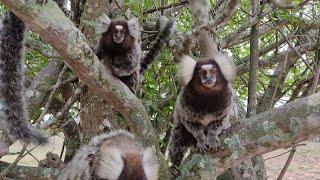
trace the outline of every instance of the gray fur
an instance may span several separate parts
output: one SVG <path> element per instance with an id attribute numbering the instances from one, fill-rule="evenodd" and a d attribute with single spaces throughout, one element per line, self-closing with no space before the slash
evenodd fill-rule
<path id="1" fill-rule="evenodd" d="M 99 21 L 99 23 L 97 23 L 96 32 L 97 34 L 101 34 L 106 32 L 109 28 L 111 21 L 109 17 L 105 14 L 104 13 L 100 16 Z"/>
<path id="2" fill-rule="evenodd" d="M 229 74 L 233 74 L 235 72 L 227 72 L 219 70 L 224 66 L 222 61 L 212 58 L 195 61 L 191 60 L 193 58 L 185 56 L 186 60 L 181 61 L 180 70 L 187 70 L 191 72 L 179 72 L 179 78 L 182 89 L 178 96 L 174 110 L 174 125 L 169 142 L 168 149 L 169 160 L 172 164 L 171 171 L 174 175 L 178 175 L 180 172 L 178 167 L 183 159 L 184 155 L 190 147 L 198 148 L 202 152 L 215 152 L 220 146 L 219 136 L 222 131 L 230 127 L 230 115 L 233 103 L 234 95 L 234 91 L 231 85 Z M 213 60 L 219 68 L 218 72 L 219 82 L 210 90 L 203 91 L 205 88 L 199 88 L 194 86 L 201 86 L 201 81 L 200 83 L 195 74 L 199 72 L 196 68 L 211 64 Z M 223 56 L 215 56 L 218 57 L 225 57 Z M 228 64 L 231 62 L 224 62 Z M 225 76 L 227 73 L 227 80 Z M 231 71 L 235 70 L 230 68 Z"/>
<path id="3" fill-rule="evenodd" d="M 125 165 L 125 159 L 127 155 L 134 154 L 139 158 L 140 158 L 143 166 L 143 171 L 148 180 L 156 180 L 158 176 L 158 165 L 157 159 L 154 153 L 148 148 L 144 149 L 141 143 L 130 133 L 126 131 L 122 130 L 117 130 L 119 131 L 114 131 L 108 134 L 102 134 L 92 139 L 92 140 L 89 144 L 82 147 L 77 153 L 73 159 L 62 171 L 57 180 L 81 180 L 104 179 L 111 179 L 115 180 L 120 178 L 120 174 L 124 171 Z M 141 172 L 141 169 L 137 168 L 140 164 L 136 164 L 136 167 L 125 167 L 131 169 L 135 172 Z"/>
<path id="4" fill-rule="evenodd" d="M 24 38 L 25 24 L 11 12 L 7 11 L 2 15 L 0 31 L 0 99 L 1 97 L 0 106 L 0 112 L 4 114 L 5 119 L 1 119 L 1 123 L 4 128 L 12 139 L 16 140 L 20 140 L 26 143 L 32 142 L 38 144 L 43 144 L 47 142 L 46 138 L 42 136 L 40 132 L 31 126 L 26 109 L 26 106 L 24 90 L 24 73 L 23 69 L 24 63 Z"/>
<path id="5" fill-rule="evenodd" d="M 136 41 L 133 46 L 131 51 L 127 53 L 127 54 L 123 56 L 118 56 L 113 58 L 109 58 L 111 59 L 111 67 L 112 71 L 115 75 L 119 77 L 128 76 L 134 73 L 138 73 L 140 69 L 141 53 L 141 49 L 140 44 Z"/>

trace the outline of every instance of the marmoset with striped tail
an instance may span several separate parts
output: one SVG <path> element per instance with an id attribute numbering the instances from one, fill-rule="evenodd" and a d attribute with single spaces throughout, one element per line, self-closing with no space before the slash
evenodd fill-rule
<path id="1" fill-rule="evenodd" d="M 140 26 L 137 19 L 135 18 L 129 20 L 115 19 L 110 19 L 107 15 L 103 14 L 100 18 L 96 31 L 101 36 L 95 49 L 97 55 L 104 65 L 111 69 L 112 73 L 117 77 L 124 83 L 135 93 L 140 82 L 140 76 L 148 67 L 154 60 L 156 56 L 160 53 L 161 49 L 165 43 L 170 37 L 173 31 L 175 26 L 175 22 L 171 20 L 168 21 L 165 26 L 160 32 L 157 37 L 156 42 L 152 46 L 146 55 L 142 59 L 142 54 L 141 47 L 139 42 L 141 34 Z"/>
<path id="2" fill-rule="evenodd" d="M 137 140 L 133 134 L 123 130 L 118 130 L 106 134 L 102 134 L 93 138 L 91 142 L 87 145 L 78 150 L 77 154 L 75 156 L 62 171 L 57 180 L 91 180 L 95 179 L 118 180 L 158 180 L 158 160 L 151 148 L 144 148 L 141 143 Z"/>
<path id="3" fill-rule="evenodd" d="M 230 114 L 233 102 L 234 92 L 231 83 L 235 75 L 235 70 L 234 66 L 229 58 L 220 53 L 211 58 L 207 58 L 196 60 L 188 56 L 183 56 L 180 63 L 178 75 L 180 84 L 182 88 L 178 96 L 174 110 L 174 125 L 169 142 L 168 149 L 169 160 L 172 164 L 171 169 L 172 174 L 179 175 L 180 171 L 178 167 L 181 163 L 186 152 L 191 147 L 195 147 L 204 152 L 214 152 L 220 147 L 219 135 L 222 131 L 230 127 Z"/>

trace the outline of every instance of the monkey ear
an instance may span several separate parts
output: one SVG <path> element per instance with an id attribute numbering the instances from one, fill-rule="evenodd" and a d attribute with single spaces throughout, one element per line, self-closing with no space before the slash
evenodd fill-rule
<path id="1" fill-rule="evenodd" d="M 180 84 L 183 87 L 187 86 L 189 82 L 190 82 L 192 78 L 194 73 L 194 69 L 196 65 L 196 59 L 195 61 L 192 57 L 185 55 L 183 55 L 181 59 L 181 61 L 179 65 L 178 76 Z"/>
<path id="2" fill-rule="evenodd" d="M 96 172 L 98 177 L 102 178 L 103 179 L 118 179 L 124 167 L 124 164 L 123 159 L 118 148 L 109 147 L 108 148 L 101 150 L 100 164 Z"/>
<path id="3" fill-rule="evenodd" d="M 149 147 L 150 148 L 146 148 L 143 153 L 143 165 L 146 176 L 148 180 L 154 180 L 158 179 L 158 161 L 155 155 L 153 149 Z"/>
<path id="4" fill-rule="evenodd" d="M 97 34 L 101 34 L 107 31 L 108 31 L 109 27 L 111 23 L 111 21 L 109 17 L 105 14 L 104 13 L 99 17 L 99 21 L 96 28 L 96 32 Z"/>
<path id="5" fill-rule="evenodd" d="M 137 18 L 133 18 L 131 19 L 127 22 L 129 33 L 132 36 L 136 39 L 140 39 L 140 26 Z"/>
<path id="6" fill-rule="evenodd" d="M 231 82 L 234 78 L 236 74 L 236 69 L 230 58 L 226 55 L 221 53 L 218 53 L 213 57 L 215 61 L 218 65 L 222 74 L 227 81 Z"/>

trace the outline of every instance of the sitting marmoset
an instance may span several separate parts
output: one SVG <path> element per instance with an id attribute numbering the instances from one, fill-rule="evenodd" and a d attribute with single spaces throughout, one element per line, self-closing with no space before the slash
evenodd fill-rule
<path id="1" fill-rule="evenodd" d="M 201 152 L 212 152 L 217 150 L 220 144 L 218 135 L 225 129 L 230 128 L 230 112 L 233 102 L 234 93 L 232 88 L 231 83 L 235 75 L 235 70 L 234 66 L 229 58 L 222 54 L 217 54 L 215 57 L 196 60 L 188 56 L 183 56 L 180 64 L 178 76 L 182 89 L 179 94 L 176 103 L 174 111 L 174 124 L 168 146 L 169 159 L 172 164 L 171 169 L 172 174 L 177 176 L 181 173 L 178 167 L 181 163 L 185 154 L 189 147 L 193 146 L 198 148 Z"/>

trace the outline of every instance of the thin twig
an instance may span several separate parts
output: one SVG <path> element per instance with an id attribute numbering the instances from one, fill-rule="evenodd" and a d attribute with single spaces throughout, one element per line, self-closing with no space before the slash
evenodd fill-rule
<path id="1" fill-rule="evenodd" d="M 65 127 L 67 124 L 73 120 L 75 120 L 76 116 L 77 117 L 85 110 L 93 103 L 91 102 L 89 102 L 84 108 L 83 107 L 79 113 L 78 113 L 73 117 L 67 120 L 69 121 L 66 122 L 58 128 L 56 129 L 51 133 L 50 132 L 50 136 L 54 135 L 55 134 Z"/>
<path id="2" fill-rule="evenodd" d="M 24 157 L 23 154 L 27 147 L 27 146 L 28 145 L 24 144 L 19 154 L 13 163 L 12 163 L 0 173 L 0 179 L 2 179 L 10 173 L 20 160 Z"/>
<path id="3" fill-rule="evenodd" d="M 293 144 L 291 151 L 287 160 L 277 179 L 278 180 L 282 180 L 292 160 L 297 148 L 298 144 Z M 318 64 L 315 69 L 314 73 L 314 77 L 315 77 L 313 82 L 315 82 L 316 83 L 314 87 L 308 92 L 308 95 L 314 94 L 316 90 L 316 86 L 318 83 L 319 76 L 320 72 L 320 66 L 318 61 Z M 319 37 L 317 43 L 317 48 L 315 56 L 315 62 L 317 62 L 317 59 L 319 55 Z M 312 85 L 314 85 L 313 83 Z"/>
<path id="4" fill-rule="evenodd" d="M 273 21 L 271 17 L 269 16 L 271 21 L 275 26 L 279 33 L 281 34 L 288 44 L 294 51 L 302 60 L 306 65 L 311 72 L 313 72 L 313 71 L 310 65 L 307 60 L 305 60 L 303 56 L 300 53 L 291 43 L 286 36 L 280 29 L 277 24 Z"/>
<path id="5" fill-rule="evenodd" d="M 183 0 L 169 5 L 163 6 L 156 8 L 150 9 L 143 12 L 143 15 L 152 13 L 154 12 L 163 10 L 168 9 L 174 7 L 180 6 L 183 5 L 188 4 L 188 0 Z"/>
<path id="6" fill-rule="evenodd" d="M 269 106 L 269 111 L 273 106 L 273 105 L 277 92 L 277 90 L 279 86 L 280 82 L 278 81 L 277 81 L 274 91 L 273 91 Z M 285 57 L 283 65 L 283 67 L 285 67 L 287 62 L 289 51 L 287 51 Z M 277 78 L 277 79 L 281 79 L 283 74 L 281 71 L 280 74 Z"/>
<path id="7" fill-rule="evenodd" d="M 192 41 L 196 35 L 197 36 L 202 31 L 209 31 L 214 29 L 221 24 L 229 19 L 233 14 L 237 8 L 240 2 L 240 0 L 230 0 L 229 2 L 225 2 L 227 3 L 226 7 L 222 13 L 213 20 L 205 24 L 191 30 L 185 34 L 185 38 L 183 42 L 182 43 L 183 47 L 179 50 L 178 54 L 184 54 L 188 53 L 190 45 L 191 45 Z"/>
<path id="8" fill-rule="evenodd" d="M 316 91 L 319 80 L 320 70 L 320 38 L 319 36 L 317 40 L 317 44 L 316 48 L 317 46 L 315 53 L 315 58 L 314 63 L 315 61 L 316 67 L 314 72 L 313 81 L 311 87 L 309 91 L 310 93 L 308 94 L 314 94 Z M 318 33 L 320 34 L 320 29 Z"/>
<path id="9" fill-rule="evenodd" d="M 288 151 L 287 151 L 276 156 L 271 157 L 264 160 L 265 161 L 275 158 L 279 157 L 292 151 L 290 150 Z"/>
<path id="10" fill-rule="evenodd" d="M 61 82 L 59 87 L 60 87 L 66 84 L 74 81 L 78 79 L 78 77 L 77 76 L 74 76 L 70 77 L 70 78 L 66 80 Z M 52 86 L 50 90 L 52 91 L 53 90 L 55 86 Z"/>
<path id="11" fill-rule="evenodd" d="M 311 0 L 306 0 L 302 2 L 294 4 L 286 5 L 284 5 L 275 1 L 276 0 L 270 0 L 270 4 L 271 2 L 273 6 L 279 9 L 293 9 L 304 6 L 306 4 Z"/>
<path id="12" fill-rule="evenodd" d="M 116 0 L 114 1 L 118 8 L 121 10 L 121 7 L 117 1 L 118 0 Z M 124 15 L 127 20 L 131 19 L 129 17 L 128 18 L 126 14 L 124 14 Z"/>
<path id="13" fill-rule="evenodd" d="M 291 148 L 289 156 L 282 170 L 281 169 L 281 173 L 280 173 L 278 178 L 276 179 L 278 180 L 282 180 L 292 160 L 296 151 L 297 145 L 298 144 L 293 144 L 292 149 Z"/>
<path id="14" fill-rule="evenodd" d="M 71 107 L 74 103 L 74 102 L 78 100 L 78 99 L 82 93 L 83 89 L 85 88 L 85 84 L 81 83 L 74 91 L 74 92 L 70 98 L 67 101 L 61 110 L 57 113 L 56 113 L 55 117 L 54 117 L 50 119 L 46 122 L 42 124 L 41 124 L 40 128 L 42 129 L 46 129 L 48 127 L 52 124 L 63 118 L 65 114 Z"/>
<path id="15" fill-rule="evenodd" d="M 56 83 L 53 88 L 44 108 L 41 114 L 36 122 L 38 128 L 40 125 L 40 123 L 47 112 L 52 101 L 55 93 L 58 88 L 59 87 L 62 80 L 63 76 L 65 73 L 67 69 L 67 67 L 65 64 L 61 71 L 59 75 Z"/>

